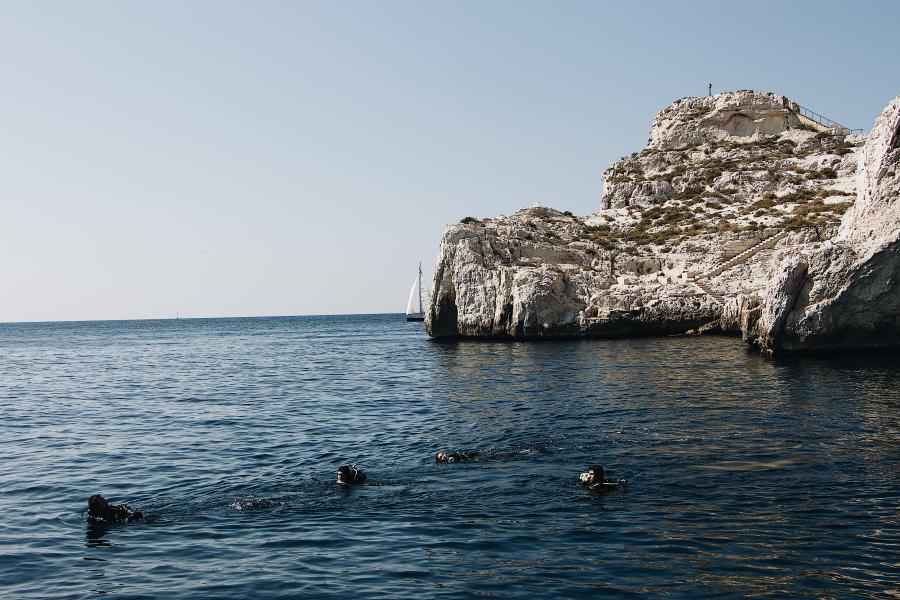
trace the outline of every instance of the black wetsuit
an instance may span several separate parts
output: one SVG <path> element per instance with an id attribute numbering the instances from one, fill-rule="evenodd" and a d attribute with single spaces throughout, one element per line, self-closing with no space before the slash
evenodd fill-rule
<path id="1" fill-rule="evenodd" d="M 338 471 L 343 474 L 343 479 L 338 483 L 360 485 L 366 483 L 367 477 L 364 472 L 354 467 L 342 466 Z"/>
<path id="2" fill-rule="evenodd" d="M 478 455 L 477 452 L 460 451 L 462 452 L 453 452 L 447 454 L 447 459 L 445 462 L 449 463 L 462 462 L 472 462 L 476 460 Z"/>
<path id="3" fill-rule="evenodd" d="M 124 504 L 119 505 L 109 504 L 107 509 L 97 514 L 92 514 L 89 510 L 87 518 L 94 523 L 105 524 L 130 523 L 143 518 L 142 512 L 134 510 Z"/>
<path id="4" fill-rule="evenodd" d="M 587 482 L 580 482 L 580 485 L 590 490 L 603 491 L 613 491 L 624 487 L 628 482 L 624 480 L 612 479 L 607 478 L 601 481 L 597 481 L 589 483 Z"/>

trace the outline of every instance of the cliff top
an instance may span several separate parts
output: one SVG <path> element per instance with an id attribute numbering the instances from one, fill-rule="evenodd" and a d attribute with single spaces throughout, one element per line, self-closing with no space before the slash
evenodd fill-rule
<path id="1" fill-rule="evenodd" d="M 665 249 L 699 234 L 772 228 L 813 229 L 819 236 L 835 226 L 855 195 L 856 150 L 862 139 L 843 128 L 827 128 L 802 116 L 798 105 L 786 97 L 771 93 L 744 90 L 678 100 L 655 116 L 647 148 L 617 161 L 604 172 L 604 193 L 601 212 L 593 219 L 595 225 L 635 228 L 648 234 L 642 237 Z"/>
<path id="2" fill-rule="evenodd" d="M 747 90 L 740 90 L 721 93 L 705 97 L 688 97 L 676 101 L 656 115 L 650 133 L 649 147 L 657 149 L 681 149 L 707 142 L 724 141 L 753 141 L 765 136 L 776 135 L 791 129 L 806 129 L 820 131 L 826 128 L 802 116 L 799 105 L 785 96 L 772 93 Z"/>

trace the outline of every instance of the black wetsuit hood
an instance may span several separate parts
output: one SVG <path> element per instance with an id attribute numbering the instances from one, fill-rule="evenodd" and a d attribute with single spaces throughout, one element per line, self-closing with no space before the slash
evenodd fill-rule
<path id="1" fill-rule="evenodd" d="M 87 518 L 94 523 L 105 524 L 129 523 L 143 518 L 143 514 L 139 511 L 134 510 L 125 504 L 110 504 L 101 494 L 97 494 L 89 498 L 88 505 Z"/>
<path id="2" fill-rule="evenodd" d="M 367 478 L 363 472 L 352 465 L 343 465 L 338 468 L 338 473 L 342 476 L 340 483 L 351 484 L 362 484 L 366 482 Z"/>

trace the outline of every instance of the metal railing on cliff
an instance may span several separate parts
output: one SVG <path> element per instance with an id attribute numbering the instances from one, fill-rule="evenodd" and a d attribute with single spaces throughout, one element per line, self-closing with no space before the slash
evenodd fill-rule
<path id="1" fill-rule="evenodd" d="M 852 134 L 862 134 L 864 129 L 852 129 L 840 124 L 833 120 L 828 118 L 798 104 L 794 104 L 798 109 L 799 114 L 827 128 L 844 130 Z"/>

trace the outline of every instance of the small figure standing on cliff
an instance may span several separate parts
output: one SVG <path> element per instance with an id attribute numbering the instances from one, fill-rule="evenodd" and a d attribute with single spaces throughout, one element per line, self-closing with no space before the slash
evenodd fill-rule
<path id="1" fill-rule="evenodd" d="M 435 459 L 437 463 L 449 463 L 470 462 L 477 461 L 478 453 L 473 451 L 460 451 L 448 453 L 441 451 L 436 454 Z"/>
<path id="2" fill-rule="evenodd" d="M 712 90 L 711 92 L 712 86 L 712 85 L 710 82 L 708 85 L 708 96 L 711 96 L 712 94 Z"/>
<path id="3" fill-rule="evenodd" d="M 352 465 L 341 465 L 337 471 L 337 478 L 336 480 L 338 484 L 345 484 L 360 485 L 365 483 L 367 479 L 366 475 L 363 472 Z"/>
<path id="4" fill-rule="evenodd" d="M 110 504 L 100 493 L 89 497 L 87 519 L 95 523 L 104 524 L 130 523 L 143 518 L 142 512 L 133 510 L 127 504 Z"/>

